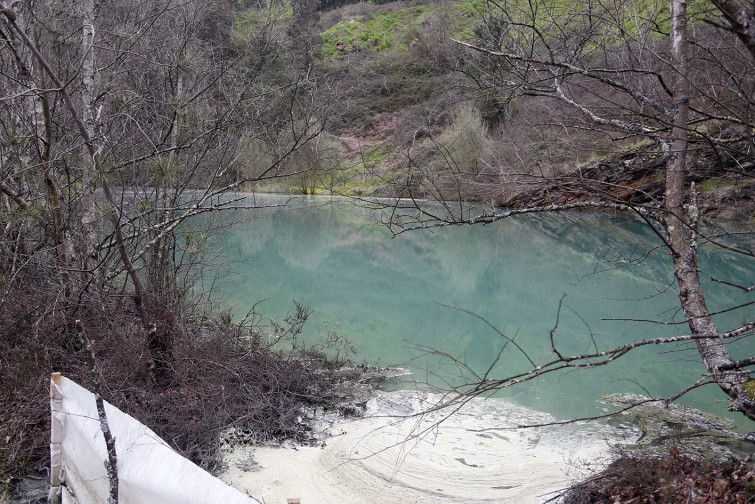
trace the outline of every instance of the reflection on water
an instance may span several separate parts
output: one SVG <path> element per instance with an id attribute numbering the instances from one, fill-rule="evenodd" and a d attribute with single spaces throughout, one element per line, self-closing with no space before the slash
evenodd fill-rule
<path id="1" fill-rule="evenodd" d="M 417 379 L 440 383 L 455 371 L 431 359 L 416 359 L 415 344 L 447 349 L 480 373 L 489 366 L 506 341 L 483 321 L 448 306 L 454 306 L 474 312 L 518 343 L 535 362 L 552 359 L 548 336 L 555 323 L 561 297 L 563 303 L 555 339 L 562 354 L 606 349 L 632 340 L 686 333 L 686 325 L 652 325 L 638 320 L 681 321 L 669 259 L 663 254 L 658 237 L 641 221 L 630 216 L 582 213 L 517 217 L 486 226 L 458 227 L 409 233 L 392 239 L 368 211 L 336 200 L 300 198 L 284 209 L 254 210 L 250 220 L 236 226 L 221 238 L 226 257 L 235 261 L 229 268 L 238 273 L 223 289 L 237 317 L 246 313 L 252 303 L 266 297 L 261 313 L 281 318 L 292 308 L 292 298 L 315 310 L 307 335 L 314 338 L 326 322 L 355 343 L 361 360 L 384 365 L 411 363 Z M 692 345 L 684 344 L 659 348 L 644 348 L 606 367 L 548 376 L 509 393 L 523 403 L 559 416 L 596 414 L 600 397 L 611 392 L 636 392 L 654 395 L 670 395 L 699 379 L 704 370 Z M 708 279 L 712 276 L 740 283 L 754 284 L 752 261 L 744 257 L 702 247 L 701 260 L 711 310 L 748 302 L 747 294 Z M 712 387 L 690 393 L 687 403 L 723 414 L 727 397 Z M 528 361 L 512 347 L 507 349 L 494 371 L 501 376 L 523 369 Z M 721 329 L 735 327 L 748 312 L 740 310 L 717 317 Z M 754 354 L 751 341 L 743 340 L 734 345 L 735 358 Z M 743 428 L 755 429 L 752 423 L 734 416 Z M 752 234 L 740 238 L 753 244 Z"/>

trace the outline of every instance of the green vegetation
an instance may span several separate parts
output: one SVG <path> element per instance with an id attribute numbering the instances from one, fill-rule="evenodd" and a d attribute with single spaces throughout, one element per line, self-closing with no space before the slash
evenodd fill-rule
<path id="1" fill-rule="evenodd" d="M 354 195 L 373 194 L 380 189 L 382 182 L 382 174 L 386 168 L 387 156 L 394 149 L 387 145 L 376 145 L 361 153 L 354 153 L 348 161 L 348 166 L 342 170 L 338 185 L 331 192 L 344 195 Z"/>
<path id="2" fill-rule="evenodd" d="M 343 58 L 347 52 L 366 50 L 377 52 L 382 52 L 392 49 L 399 52 L 406 50 L 411 41 L 406 38 L 412 27 L 419 24 L 427 13 L 432 12 L 428 6 L 418 6 L 416 7 L 377 12 L 365 18 L 344 20 L 331 27 L 321 34 L 322 42 L 320 53 L 324 59 Z"/>
<path id="3" fill-rule="evenodd" d="M 362 155 L 362 159 L 365 171 L 372 172 L 379 168 L 381 164 L 392 150 L 392 146 L 388 145 L 377 145 L 372 147 Z"/>
<path id="4" fill-rule="evenodd" d="M 697 189 L 704 192 L 712 191 L 717 189 L 723 187 L 735 184 L 735 182 L 731 180 L 723 179 L 709 179 L 697 184 Z"/>
<path id="5" fill-rule="evenodd" d="M 478 110 L 470 104 L 466 103 L 453 112 L 453 122 L 451 126 L 442 132 L 434 143 L 439 152 L 440 159 L 436 159 L 437 168 L 441 170 L 450 166 L 451 170 L 470 176 L 478 174 L 481 170 L 487 147 L 487 129 Z"/>
<path id="6" fill-rule="evenodd" d="M 751 380 L 746 382 L 745 381 L 744 388 L 751 396 L 755 396 L 755 380 Z"/>
<path id="7" fill-rule="evenodd" d="M 719 178 L 711 178 L 704 180 L 697 184 L 697 188 L 699 191 L 706 192 L 713 191 L 725 187 L 744 187 L 745 185 L 753 183 L 754 179 L 741 179 Z"/>

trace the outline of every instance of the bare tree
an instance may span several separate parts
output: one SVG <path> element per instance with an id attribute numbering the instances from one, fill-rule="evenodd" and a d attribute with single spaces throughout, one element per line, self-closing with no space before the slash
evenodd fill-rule
<path id="1" fill-rule="evenodd" d="M 2 2 L 0 93 L 5 106 L 0 116 L 3 132 L 1 188 L 8 210 L 14 205 L 25 212 L 15 236 L 28 242 L 21 254 L 45 264 L 47 251 L 54 251 L 54 266 L 62 291 L 61 303 L 71 327 L 82 306 L 100 296 L 119 296 L 128 291 L 145 335 L 146 346 L 158 381 L 171 382 L 172 334 L 186 298 L 179 277 L 184 274 L 179 227 L 197 214 L 235 207 L 234 197 L 223 197 L 252 183 L 289 177 L 293 170 L 283 169 L 282 162 L 321 133 L 324 110 L 313 98 L 317 88 L 307 71 L 281 68 L 276 62 L 285 47 L 289 20 L 281 13 L 254 15 L 255 23 L 233 27 L 234 12 L 225 4 L 182 0 L 137 3 L 115 1 L 105 4 L 82 0 L 63 7 L 55 2 Z M 255 159 L 243 159 L 244 141 L 260 141 L 269 155 L 254 170 L 232 171 L 234 163 L 255 164 Z M 305 172 L 308 167 L 296 167 L 295 173 Z M 36 183 L 44 180 L 44 192 Z"/>
<path id="2" fill-rule="evenodd" d="M 133 413 L 190 458 L 208 467 L 218 462 L 219 434 L 232 425 L 260 436 L 301 437 L 296 413 L 305 401 L 314 404 L 330 396 L 330 386 L 292 357 L 281 355 L 262 345 L 267 334 L 281 328 L 266 328 L 252 309 L 245 323 L 236 325 L 228 312 L 218 313 L 212 261 L 212 234 L 233 219 L 233 209 L 257 205 L 240 192 L 258 184 L 284 182 L 309 170 L 286 161 L 319 136 L 327 120 L 327 108 L 315 99 L 320 84 L 306 68 L 283 64 L 292 42 L 289 33 L 293 20 L 285 8 L 237 7 L 235 3 L 192 0 L 92 1 L 0 0 L 0 317 L 2 321 L 0 381 L 2 456 L 15 475 L 44 466 L 49 411 L 44 399 L 50 371 L 60 371 L 79 381 L 86 377 L 80 342 L 73 337 L 78 319 L 98 338 L 90 344 L 97 349 L 103 398 Z M 307 312 L 302 309 L 289 319 L 303 325 Z"/>
<path id="3" fill-rule="evenodd" d="M 755 392 L 749 370 L 754 358 L 733 359 L 726 344 L 729 339 L 752 335 L 755 322 L 745 314 L 739 326 L 720 331 L 713 322 L 701 285 L 697 251 L 700 240 L 752 258 L 753 251 L 726 243 L 725 239 L 706 235 L 699 224 L 700 214 L 690 157 L 697 151 L 710 148 L 722 170 L 731 169 L 739 176 L 750 176 L 754 165 L 752 156 L 753 66 L 755 61 L 727 31 L 732 30 L 747 44 L 748 6 L 736 4 L 738 14 L 730 9 L 735 3 L 716 3 L 732 26 L 723 29 L 716 10 L 688 12 L 685 0 L 670 0 L 669 11 L 634 2 L 583 2 L 567 6 L 549 1 L 522 2 L 489 0 L 473 40 L 455 40 L 467 50 L 462 70 L 483 90 L 495 90 L 504 102 L 539 100 L 572 113 L 558 125 L 565 130 L 593 131 L 597 142 L 608 134 L 618 152 L 638 142 L 649 142 L 663 186 L 662 194 L 648 194 L 616 179 L 586 180 L 577 171 L 569 178 L 554 179 L 525 173 L 517 175 L 517 190 L 546 187 L 538 204 L 519 197 L 518 208 L 503 209 L 490 205 L 467 205 L 446 196 L 465 183 L 463 179 L 439 181 L 417 164 L 402 193 L 410 198 L 396 201 L 393 210 L 411 208 L 413 212 L 391 211 L 386 222 L 396 234 L 419 228 L 465 224 L 486 224 L 522 214 L 595 208 L 637 213 L 656 233 L 672 259 L 679 303 L 690 332 L 675 338 L 651 339 L 583 355 L 561 354 L 551 331 L 552 360 L 540 362 L 523 353 L 532 368 L 523 374 L 501 377 L 477 371 L 472 379 L 454 391 L 459 401 L 559 370 L 605 365 L 640 346 L 693 340 L 708 373 L 701 383 L 715 382 L 730 398 L 732 408 L 755 420 Z M 495 199 L 499 204 L 513 201 L 512 185 L 504 167 Z M 424 206 L 417 198 L 428 195 L 442 201 L 442 211 Z M 510 337 L 506 351 L 522 351 Z M 727 283 L 748 290 L 732 279 Z"/>

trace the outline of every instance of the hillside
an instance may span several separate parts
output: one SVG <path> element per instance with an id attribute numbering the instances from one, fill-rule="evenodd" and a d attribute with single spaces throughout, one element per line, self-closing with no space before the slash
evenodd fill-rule
<path id="1" fill-rule="evenodd" d="M 105 399 L 132 412 L 190 458 L 210 468 L 218 465 L 220 434 L 231 424 L 261 439 L 306 439 L 307 429 L 297 420 L 306 409 L 337 405 L 334 369 L 351 343 L 325 330 L 320 347 L 296 342 L 312 310 L 296 301 L 280 322 L 258 313 L 258 299 L 247 299 L 245 316 L 222 306 L 218 266 L 229 262 L 215 238 L 238 223 L 239 193 L 254 190 L 290 194 L 380 195 L 384 222 L 394 235 L 417 228 L 490 223 L 521 212 L 499 212 L 502 207 L 555 211 L 584 206 L 638 213 L 660 238 L 669 286 L 679 303 L 654 321 L 678 329 L 679 339 L 637 341 L 622 347 L 571 356 L 557 352 L 552 329 L 546 365 L 520 358 L 530 369 L 509 377 L 472 373 L 463 394 L 490 394 L 560 369 L 604 365 L 639 346 L 687 342 L 701 371 L 700 381 L 680 385 L 678 397 L 703 384 L 716 389 L 733 410 L 755 421 L 754 356 L 736 348 L 755 333 L 750 299 L 721 306 L 703 282 L 712 276 L 698 260 L 698 207 L 707 216 L 745 221 L 744 232 L 727 225 L 700 250 L 724 250 L 750 262 L 755 185 L 755 37 L 741 21 L 755 19 L 753 2 L 533 0 L 442 0 L 344 3 L 340 0 L 152 0 L 148 2 L 41 1 L 4 3 L 0 12 L 0 354 L 0 501 L 21 476 L 43 470 L 49 459 L 49 376 L 55 370 L 82 382 L 92 373 L 83 350 L 96 351 Z M 710 280 L 745 296 L 754 292 L 751 262 L 726 278 Z M 426 206 L 424 200 L 479 202 L 473 216 L 463 204 Z M 474 263 L 479 244 L 469 243 L 458 263 Z M 731 311 L 738 322 L 719 328 L 713 318 Z M 310 247 L 292 234 L 291 246 Z"/>
<path id="2" fill-rule="evenodd" d="M 329 83 L 318 96 L 329 106 L 321 140 L 301 161 L 313 163 L 319 169 L 293 185 L 294 192 L 389 196 L 414 196 L 489 201 L 499 205 L 525 205 L 543 200 L 527 198 L 535 191 L 554 192 L 547 179 L 568 174 L 601 182 L 605 177 L 589 167 L 607 166 L 616 161 L 635 167 L 629 160 L 648 158 L 641 136 L 625 135 L 590 123 L 590 119 L 550 91 L 528 92 L 523 81 L 511 90 L 498 70 L 490 71 L 490 65 L 501 61 L 467 49 L 456 39 L 481 44 L 489 42 L 492 21 L 496 22 L 490 6 L 464 1 L 439 2 L 354 3 L 310 13 L 309 47 L 317 79 Z M 697 130 L 703 153 L 693 154 L 696 183 L 707 191 L 704 201 L 712 216 L 727 217 L 752 215 L 752 157 L 745 141 L 733 142 L 732 137 L 741 136 L 744 123 L 735 117 L 723 122 L 713 111 L 702 113 Z M 637 113 L 610 88 L 605 90 L 617 118 Z M 662 120 L 646 119 L 654 135 L 667 135 L 668 125 Z M 611 58 L 621 58 L 622 46 L 618 44 L 600 47 Z M 606 105 L 587 96 L 584 102 L 605 110 Z M 645 63 L 652 72 L 661 72 L 660 63 L 649 61 Z M 650 44 L 663 46 L 661 30 Z M 736 212 L 721 209 L 735 204 L 741 208 Z M 584 83 L 577 83 L 574 91 L 585 92 Z M 632 24 L 626 19 L 618 22 L 624 28 Z M 665 11 L 643 14 L 663 17 Z M 621 185 L 621 177 L 608 182 Z M 722 133 L 727 141 L 714 139 Z"/>

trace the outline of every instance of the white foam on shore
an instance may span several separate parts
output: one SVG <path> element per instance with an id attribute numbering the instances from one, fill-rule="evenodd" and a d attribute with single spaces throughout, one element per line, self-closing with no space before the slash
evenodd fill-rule
<path id="1" fill-rule="evenodd" d="M 320 447 L 236 448 L 226 457 L 229 469 L 221 478 L 228 483 L 250 494 L 264 504 L 285 504 L 289 498 L 300 498 L 302 504 L 331 504 L 357 502 L 366 504 L 497 503 L 529 504 L 545 502 L 570 483 L 569 472 L 582 460 L 596 460 L 604 456 L 608 445 L 636 433 L 599 424 L 585 424 L 529 429 L 509 429 L 521 423 L 541 423 L 554 420 L 549 415 L 522 407 L 504 399 L 474 400 L 452 415 L 446 410 L 423 416 L 413 416 L 431 406 L 440 398 L 428 394 L 401 391 L 397 392 L 380 392 L 369 401 L 365 418 L 338 421 L 330 426 L 331 437 Z"/>

